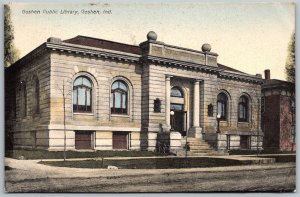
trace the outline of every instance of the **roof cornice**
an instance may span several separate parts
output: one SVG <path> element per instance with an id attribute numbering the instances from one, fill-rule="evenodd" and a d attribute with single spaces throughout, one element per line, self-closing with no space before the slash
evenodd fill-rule
<path id="1" fill-rule="evenodd" d="M 131 54 L 127 53 L 109 50 L 96 48 L 94 47 L 87 47 L 80 45 L 71 44 L 67 43 L 61 43 L 57 44 L 55 43 L 47 42 L 45 46 L 53 51 L 56 51 L 64 53 L 87 56 L 105 59 L 108 59 L 118 61 L 131 62 L 135 62 L 135 63 L 139 62 L 140 55 Z"/>
<path id="2" fill-rule="evenodd" d="M 182 61 L 171 59 L 147 55 L 149 56 L 143 56 L 142 58 L 142 62 L 149 61 L 152 63 L 161 65 L 166 66 L 172 66 L 184 69 L 192 69 L 201 72 L 205 72 L 214 74 L 218 75 L 218 78 L 221 78 L 234 80 L 252 83 L 262 84 L 264 80 L 255 76 L 244 74 L 242 73 L 230 72 L 220 68 L 207 65 L 193 63 Z"/>
<path id="3" fill-rule="evenodd" d="M 263 84 L 263 79 L 260 78 L 255 76 L 241 73 L 231 72 L 224 70 L 222 70 L 219 74 L 218 72 L 218 77 L 221 78 L 235 80 L 245 82 L 255 83 L 259 84 Z"/>
<path id="4" fill-rule="evenodd" d="M 46 47 L 46 43 L 43 43 L 32 51 L 27 54 L 21 58 L 9 67 L 5 69 L 10 70 L 16 69 L 22 65 L 26 64 L 26 63 L 31 61 L 37 57 L 41 56 L 42 55 L 46 52 L 47 48 Z"/>
<path id="5" fill-rule="evenodd" d="M 67 43 L 61 42 L 46 42 L 41 45 L 19 60 L 7 69 L 14 69 L 30 61 L 39 56 L 40 56 L 48 50 L 56 51 L 59 53 L 64 53 L 68 54 L 81 55 L 91 57 L 116 61 L 128 62 L 133 63 L 150 62 L 164 66 L 171 66 L 184 69 L 191 69 L 195 70 L 199 72 L 204 72 L 214 74 L 221 78 L 234 80 L 252 83 L 263 84 L 263 79 L 259 78 L 255 76 L 241 73 L 234 72 L 230 72 L 220 68 L 213 66 L 206 65 L 183 61 L 172 59 L 154 56 L 148 55 L 142 56 L 135 54 L 115 51 L 113 50 L 103 49 L 74 44 Z"/>

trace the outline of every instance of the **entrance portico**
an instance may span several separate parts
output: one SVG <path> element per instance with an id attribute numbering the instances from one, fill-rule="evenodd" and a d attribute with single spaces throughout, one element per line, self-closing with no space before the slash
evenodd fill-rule
<path id="1" fill-rule="evenodd" d="M 183 91 L 183 87 L 177 86 L 171 86 L 171 79 L 176 81 L 176 77 L 168 75 L 166 75 L 166 81 L 165 79 L 166 87 L 166 109 L 165 116 L 167 128 L 172 131 L 180 132 L 182 136 L 188 135 L 188 136 L 200 138 L 201 137 L 200 118 L 199 119 L 200 113 L 200 80 L 190 79 L 184 79 L 190 81 L 193 85 L 188 88 L 193 92 L 192 101 L 192 105 L 189 105 L 189 99 L 187 99 L 191 96 Z M 188 120 L 192 117 L 192 121 L 192 125 L 189 124 L 190 120 Z M 191 116 L 189 115 L 191 111 L 193 112 L 192 116 Z M 172 110 L 172 115 L 171 113 Z"/>

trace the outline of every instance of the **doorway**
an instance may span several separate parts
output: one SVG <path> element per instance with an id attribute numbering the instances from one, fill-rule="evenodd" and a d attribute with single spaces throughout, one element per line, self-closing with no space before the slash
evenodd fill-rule
<path id="1" fill-rule="evenodd" d="M 186 136 L 185 121 L 186 123 L 186 111 L 183 111 L 183 105 L 181 104 L 176 104 L 172 103 L 171 106 L 171 110 L 172 110 L 170 119 L 171 121 L 171 130 L 175 131 L 180 132 L 182 136 Z"/>
<path id="2" fill-rule="evenodd" d="M 184 111 L 185 101 L 184 96 L 185 98 L 184 93 L 182 87 L 175 86 L 171 88 L 171 101 L 170 105 L 171 113 L 170 112 L 171 117 L 170 118 L 171 130 L 175 131 L 180 132 L 182 136 L 186 136 L 187 115 L 186 111 Z"/>

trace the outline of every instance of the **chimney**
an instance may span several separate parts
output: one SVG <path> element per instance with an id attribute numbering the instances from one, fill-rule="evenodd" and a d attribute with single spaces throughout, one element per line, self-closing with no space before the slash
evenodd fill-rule
<path id="1" fill-rule="evenodd" d="M 265 78 L 266 80 L 270 80 L 270 69 L 266 69 L 264 72 L 265 74 Z"/>

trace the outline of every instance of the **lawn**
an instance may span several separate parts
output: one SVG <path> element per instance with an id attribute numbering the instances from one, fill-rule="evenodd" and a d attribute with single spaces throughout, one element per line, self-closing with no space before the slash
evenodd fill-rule
<path id="1" fill-rule="evenodd" d="M 144 151 L 90 151 L 86 152 L 76 151 L 66 151 L 66 157 L 69 158 L 86 158 L 107 157 L 143 157 L 158 156 L 162 156 L 167 154 L 161 154 L 152 152 Z M 4 155 L 7 157 L 18 159 L 63 159 L 63 151 L 58 151 L 36 150 L 12 150 L 14 151 L 9 151 Z"/>
<path id="2" fill-rule="evenodd" d="M 74 161 L 69 160 L 63 161 L 64 160 L 58 161 L 42 161 L 38 163 L 53 166 L 65 167 L 82 168 L 106 168 L 109 166 L 116 166 L 120 169 L 166 169 L 183 168 L 206 167 L 216 167 L 223 166 L 244 165 L 251 164 L 251 161 L 243 161 L 228 159 L 219 158 L 199 157 L 186 157 L 188 158 L 180 157 L 161 157 L 157 158 L 131 158 L 125 159 L 127 158 L 117 159 L 112 158 L 81 160 Z"/>
<path id="3" fill-rule="evenodd" d="M 248 155 L 265 154 L 295 154 L 296 152 L 291 151 L 287 151 L 271 150 L 258 150 L 260 151 L 254 150 L 244 150 L 238 149 L 236 150 L 228 150 L 229 154 L 232 155 Z"/>

